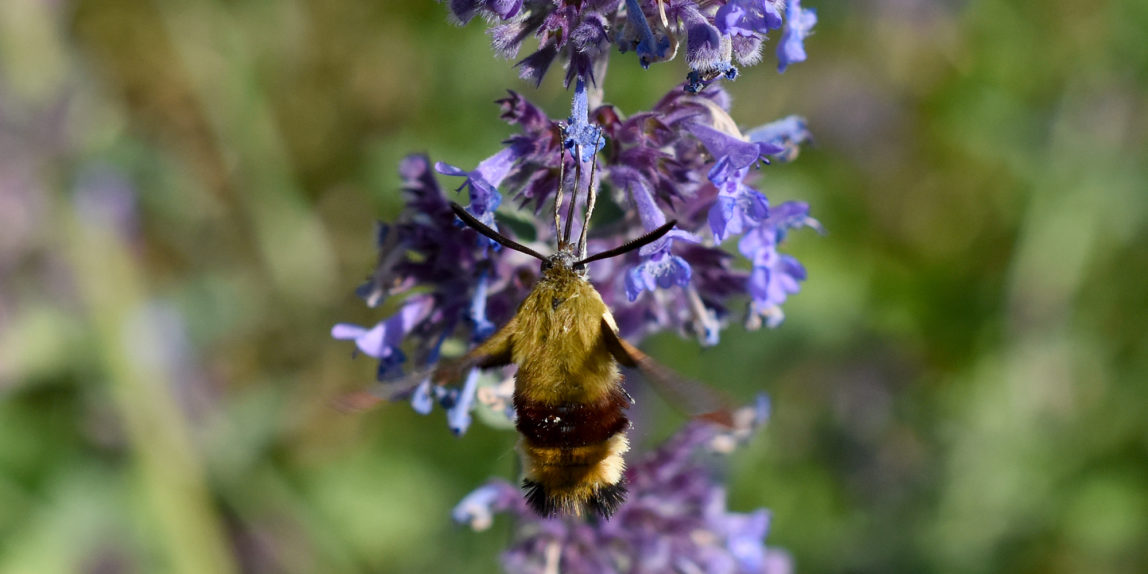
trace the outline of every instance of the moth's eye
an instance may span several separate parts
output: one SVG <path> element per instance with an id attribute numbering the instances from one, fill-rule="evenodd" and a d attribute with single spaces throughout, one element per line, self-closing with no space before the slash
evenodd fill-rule
<path id="1" fill-rule="evenodd" d="M 541 270 L 545 272 L 545 271 L 549 270 L 552 266 L 552 262 L 549 260 L 543 260 L 541 264 Z"/>
<path id="2" fill-rule="evenodd" d="M 575 263 L 572 267 L 573 270 L 580 273 L 585 271 L 587 266 L 583 263 L 579 262 Z"/>

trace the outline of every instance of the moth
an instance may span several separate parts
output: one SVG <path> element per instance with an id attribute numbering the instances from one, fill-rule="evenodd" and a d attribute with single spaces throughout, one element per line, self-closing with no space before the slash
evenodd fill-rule
<path id="1" fill-rule="evenodd" d="M 626 498 L 623 455 L 630 449 L 626 434 L 631 424 L 624 411 L 634 403 L 623 387 L 619 366 L 637 369 L 660 393 L 689 414 L 732 427 L 731 402 L 717 390 L 683 378 L 658 363 L 619 336 L 615 319 L 588 277 L 588 263 L 621 255 L 658 240 L 675 226 L 675 220 L 613 249 L 587 256 L 587 232 L 597 196 L 593 182 L 588 188 L 584 223 L 577 242 L 569 241 L 576 203 L 572 194 L 563 234 L 559 235 L 563 180 L 560 172 L 554 210 L 557 250 L 547 257 L 489 228 L 456 203 L 450 205 L 459 219 L 477 232 L 506 247 L 541 260 L 541 276 L 512 318 L 489 338 L 457 360 L 440 362 L 430 373 L 415 373 L 404 382 L 382 383 L 371 390 L 346 396 L 342 407 L 358 411 L 428 378 L 438 385 L 457 380 L 470 370 L 517 365 L 513 399 L 524 478 L 521 486 L 529 506 L 541 516 L 594 514 L 608 519 Z"/>

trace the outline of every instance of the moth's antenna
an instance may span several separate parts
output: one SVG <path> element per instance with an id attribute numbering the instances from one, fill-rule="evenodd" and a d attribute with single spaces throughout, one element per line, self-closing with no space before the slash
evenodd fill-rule
<path id="1" fill-rule="evenodd" d="M 594 181 L 598 159 L 597 149 L 602 137 L 600 131 L 594 143 L 595 156 L 594 155 L 588 188 L 587 208 L 584 218 L 583 227 L 581 231 L 578 245 L 579 253 L 579 257 L 586 258 L 588 226 L 595 206 L 597 197 L 597 188 Z"/>
<path id="2" fill-rule="evenodd" d="M 575 263 L 575 265 L 583 264 L 624 254 L 628 252 L 642 247 L 659 239 L 668 232 L 676 225 L 676 221 L 672 220 L 664 224 L 658 228 L 649 232 L 618 247 L 585 258 Z"/>
<path id="3" fill-rule="evenodd" d="M 558 249 L 561 250 L 563 246 L 561 235 L 560 208 L 564 192 L 564 146 L 560 141 L 559 156 L 559 180 L 555 197 L 554 208 L 555 234 L 558 239 Z"/>
<path id="4" fill-rule="evenodd" d="M 508 248 L 531 256 L 544 261 L 546 258 L 535 251 L 508 238 L 484 224 L 467 211 L 462 206 L 452 201 L 450 205 L 455 214 L 467 225 L 476 231 L 501 245 Z"/>
<path id="5" fill-rule="evenodd" d="M 562 241 L 565 246 L 569 244 L 572 227 L 572 222 L 575 214 L 575 210 L 577 193 L 577 187 L 581 179 L 581 164 L 582 148 L 580 144 L 576 144 L 573 155 L 576 162 L 575 175 L 575 180 L 573 184 L 570 202 Z"/>

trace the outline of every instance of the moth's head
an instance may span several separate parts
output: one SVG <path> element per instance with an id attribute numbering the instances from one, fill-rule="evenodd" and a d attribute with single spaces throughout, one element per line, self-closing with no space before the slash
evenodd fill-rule
<path id="1" fill-rule="evenodd" d="M 588 273 L 586 264 L 578 256 L 573 250 L 567 249 L 561 249 L 553 254 L 543 259 L 541 265 L 541 271 L 544 278 L 551 279 L 572 275 L 582 278 L 586 277 Z"/>

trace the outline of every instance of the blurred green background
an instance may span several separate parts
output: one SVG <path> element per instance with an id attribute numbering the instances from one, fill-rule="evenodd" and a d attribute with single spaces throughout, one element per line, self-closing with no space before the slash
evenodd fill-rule
<path id="1" fill-rule="evenodd" d="M 396 161 L 413 150 L 466 167 L 493 153 L 509 132 L 491 102 L 512 87 L 561 118 L 569 105 L 555 73 L 536 91 L 492 55 L 481 23 L 457 29 L 440 3 L 353 0 L 195 1 L 3 0 L 0 4 L 0 572 L 494 572 L 508 525 L 478 535 L 451 525 L 448 509 L 489 476 L 514 476 L 513 435 L 477 424 L 462 440 L 451 436 L 439 412 L 425 419 L 398 405 L 361 417 L 342 417 L 325 406 L 332 394 L 371 382 L 375 366 L 327 335 L 334 322 L 373 323 L 384 311 L 366 309 L 352 291 L 373 265 L 372 225 L 398 213 Z M 733 326 L 714 350 L 668 335 L 646 341 L 652 353 L 686 374 L 719 384 L 745 400 L 762 388 L 774 397 L 775 419 L 729 468 L 731 508 L 774 510 L 770 543 L 793 552 L 798 572 L 1091 573 L 1148 571 L 1148 79 L 1148 3 L 1137 0 L 810 1 L 821 17 L 805 62 L 778 76 L 771 55 L 729 86 L 743 128 L 796 112 L 807 117 L 817 141 L 796 163 L 768 168 L 762 186 L 772 200 L 807 199 L 829 234 L 796 233 L 789 244 L 811 275 L 779 330 L 748 333 Z M 642 72 L 632 57 L 613 57 L 606 96 L 629 113 L 649 106 L 686 73 L 680 60 Z M 682 422 L 660 405 L 635 437 L 645 449 Z"/>

